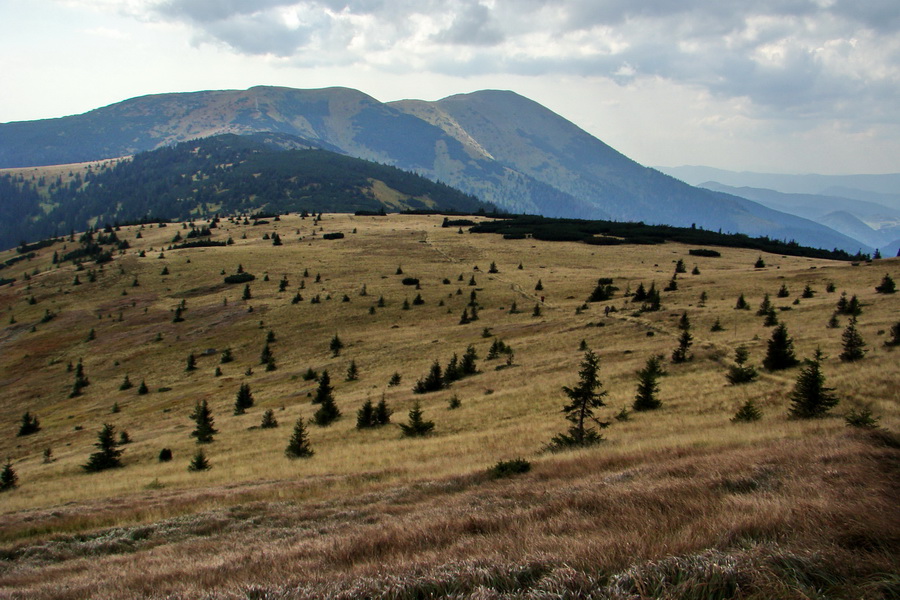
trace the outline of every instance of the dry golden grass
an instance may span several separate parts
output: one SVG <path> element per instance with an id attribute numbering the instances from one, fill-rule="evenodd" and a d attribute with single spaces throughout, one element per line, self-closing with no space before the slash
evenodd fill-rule
<path id="1" fill-rule="evenodd" d="M 829 513 L 845 518 L 858 507 L 893 545 L 898 529 L 881 493 L 896 470 L 896 450 L 875 447 L 845 433 L 841 413 L 869 404 L 885 430 L 899 430 L 897 353 L 881 345 L 898 315 L 898 298 L 873 291 L 885 272 L 900 279 L 900 260 L 858 264 L 766 255 L 767 269 L 754 270 L 755 251 L 722 248 L 722 258 L 691 257 L 685 245 L 599 247 L 458 233 L 435 216 L 358 217 L 326 214 L 319 227 L 292 215 L 259 227 L 223 221 L 213 239 L 235 239 L 230 247 L 164 251 L 181 225 L 121 229 L 133 248 L 104 267 L 93 284 L 71 266 L 50 265 L 55 246 L 0 272 L 19 281 L 0 288 L 0 385 L 2 389 L 0 456 L 10 456 L 21 480 L 18 489 L 0 495 L 0 536 L 10 560 L 0 576 L 1 588 L 24 597 L 115 597 L 175 594 L 191 597 L 206 587 L 234 594 L 251 583 L 285 591 L 292 585 L 332 585 L 334 594 L 397 568 L 414 579 L 415 568 L 430 569 L 480 556 L 500 570 L 523 561 L 610 574 L 645 560 L 740 548 L 744 528 L 755 544 L 790 542 L 791 550 L 832 548 L 834 539 L 817 532 Z M 678 317 L 686 310 L 693 324 L 694 359 L 661 379 L 662 410 L 610 426 L 604 444 L 592 450 L 549 456 L 540 451 L 564 427 L 561 387 L 576 382 L 582 339 L 599 354 L 608 407 L 599 415 L 606 421 L 634 399 L 637 371 L 653 353 L 668 357 L 676 346 Z M 769 292 L 802 357 L 823 348 L 827 382 L 842 399 L 833 418 L 804 422 L 788 420 L 786 406 L 798 369 L 762 375 L 756 384 L 728 387 L 723 376 L 737 345 L 746 344 L 759 367 L 770 333 L 754 309 Z M 310 419 L 315 409 L 308 397 L 317 385 L 301 378 L 309 367 L 329 370 L 343 418 L 329 428 L 308 427 L 315 457 L 291 462 L 282 454 L 296 418 Z M 679 276 L 679 290 L 663 294 L 663 311 L 640 315 L 622 294 L 575 314 L 600 277 L 613 277 L 621 290 L 668 281 L 679 257 L 702 274 Z M 395 426 L 357 432 L 354 413 L 367 397 L 377 401 L 384 394 L 400 423 L 416 398 L 436 425 L 434 436 L 404 440 Z M 862 362 L 840 363 L 841 330 L 825 327 L 841 290 L 864 302 L 859 327 L 870 351 Z M 437 393 L 415 396 L 410 389 L 436 358 L 443 364 L 471 344 L 478 350 L 481 372 Z M 123 469 L 87 475 L 81 469 L 104 421 L 128 430 L 134 442 L 125 448 Z M 186 467 L 196 448 L 188 415 L 200 399 L 209 400 L 219 433 L 206 450 L 214 468 L 190 474 Z M 780 465 L 777 490 L 721 491 L 710 482 L 746 478 L 767 456 Z M 486 483 L 479 474 L 495 462 L 521 456 L 537 465 L 521 482 Z M 867 498 L 849 499 L 813 468 L 833 454 Z M 483 360 L 493 339 L 481 337 L 485 327 L 515 350 L 513 365 Z M 751 397 L 763 409 L 763 421 L 748 426 L 729 423 L 737 407 Z M 242 286 L 221 283 L 239 264 L 256 276 L 250 301 L 241 300 Z M 91 383 L 79 398 L 67 398 L 74 377 L 65 366 L 81 359 Z M 240 418 L 231 415 L 238 386 L 248 381 L 257 405 Z M 635 504 L 631 515 L 598 517 L 584 502 Z M 43 430 L 29 437 L 14 436 L 25 410 L 38 415 Z M 270 328 L 278 370 L 266 373 L 258 358 Z M 480 320 L 465 326 L 458 322 L 472 290 L 477 290 Z M 149 395 L 117 389 L 126 373 L 135 384 L 146 379 Z M 274 409 L 280 428 L 254 430 L 266 408 Z M 237 358 L 214 377 L 220 351 L 228 346 Z M 343 381 L 351 359 L 361 368 L 359 381 Z M 336 333 L 346 345 L 338 358 L 327 347 Z M 186 301 L 185 322 L 172 323 L 174 308 Z M 285 245 L 276 248 L 261 235 L 278 231 Z M 184 372 L 187 354 L 197 355 L 198 371 Z M 401 284 L 404 275 L 421 279 L 421 291 Z M 732 310 L 742 292 L 754 310 Z M 172 448 L 173 462 L 156 462 L 162 447 Z M 807 283 L 817 295 L 792 304 Z M 321 240 L 328 231 L 344 231 L 344 240 Z M 394 371 L 404 377 L 400 387 L 386 386 Z M 401 310 L 420 292 L 426 304 Z M 647 522 L 660 522 L 661 535 L 645 532 Z M 463 402 L 458 410 L 446 410 L 453 394 Z M 304 302 L 290 303 L 302 280 Z M 44 465 L 43 450 L 50 447 L 55 460 Z M 604 481 L 624 476 L 622 490 Z M 783 282 L 791 297 L 774 297 Z M 59 316 L 40 324 L 47 308 Z M 717 317 L 727 330 L 709 331 Z M 893 566 L 878 554 L 871 564 Z M 382 295 L 387 305 L 368 313 Z M 543 296 L 543 315 L 531 316 Z M 277 292 L 283 274 L 290 286 Z M 487 273 L 493 260 L 501 272 Z"/>

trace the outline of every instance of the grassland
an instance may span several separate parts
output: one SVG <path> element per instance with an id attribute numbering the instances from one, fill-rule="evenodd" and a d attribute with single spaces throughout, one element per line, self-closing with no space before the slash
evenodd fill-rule
<path id="1" fill-rule="evenodd" d="M 117 233 L 133 247 L 101 267 L 50 264 L 58 243 L 0 272 L 16 283 L 0 287 L 1 456 L 10 456 L 21 485 L 0 495 L 0 595 L 16 598 L 227 597 L 598 597 L 897 597 L 898 573 L 898 369 L 896 351 L 882 344 L 899 315 L 897 297 L 874 292 L 885 273 L 900 279 L 900 260 L 857 264 L 765 254 L 765 269 L 753 268 L 758 252 L 726 248 L 718 258 L 688 256 L 688 246 L 592 246 L 460 233 L 436 216 L 360 217 L 328 214 L 318 223 L 292 215 L 258 226 L 222 220 L 212 239 L 235 241 L 229 247 L 166 250 L 181 225 L 124 227 Z M 788 398 L 799 369 L 762 374 L 756 383 L 730 387 L 723 376 L 739 344 L 750 348 L 750 363 L 760 366 L 771 330 L 754 310 L 768 292 L 803 358 L 825 351 L 824 374 L 842 401 L 829 419 L 788 420 Z M 541 452 L 553 435 L 564 430 L 562 386 L 576 383 L 582 340 L 599 355 L 608 405 L 598 416 L 613 423 L 597 448 L 559 454 Z M 619 422 L 612 417 L 634 399 L 637 372 L 651 354 L 671 355 L 685 310 L 694 333 L 693 361 L 667 366 L 659 394 L 664 408 Z M 314 457 L 289 461 L 283 454 L 295 420 L 312 418 L 315 383 L 302 378 L 308 368 L 329 371 L 343 418 L 329 427 L 308 426 Z M 404 439 L 396 426 L 357 431 L 355 412 L 365 400 L 383 397 L 400 423 L 416 399 L 436 426 L 433 436 Z M 411 388 L 436 359 L 443 365 L 471 344 L 477 349 L 480 373 L 433 394 L 414 395 Z M 859 363 L 839 362 L 842 327 L 826 327 L 842 290 L 864 303 L 858 326 L 869 349 Z M 122 468 L 89 475 L 82 470 L 103 422 L 129 431 Z M 204 398 L 211 405 L 219 434 L 205 449 L 214 468 L 201 474 L 187 471 L 195 449 L 189 413 Z M 677 291 L 663 292 L 661 311 L 639 313 L 624 291 L 668 282 L 679 257 L 701 273 L 679 275 Z M 511 479 L 489 480 L 486 467 L 518 456 L 533 461 L 533 471 Z M 881 421 L 876 433 L 848 429 L 839 416 L 867 405 Z M 611 277 L 620 290 L 612 300 L 581 307 L 600 277 Z M 756 400 L 764 415 L 758 423 L 735 425 L 729 419 L 748 398 Z M 257 404 L 243 416 L 232 416 L 235 394 L 244 381 L 250 385 Z M 243 286 L 222 283 L 238 266 L 256 275 L 250 300 L 242 300 Z M 66 367 L 81 360 L 92 384 L 70 399 L 73 375 Z M 513 347 L 513 361 L 484 359 L 495 337 Z M 42 430 L 30 436 L 15 436 L 24 411 L 38 415 Z M 258 358 L 270 330 L 277 370 L 267 372 Z M 480 320 L 459 324 L 474 290 Z M 274 409 L 279 428 L 256 428 L 266 408 Z M 343 381 L 351 359 L 360 367 L 359 380 Z M 151 393 L 118 389 L 125 376 Z M 346 345 L 338 357 L 328 349 L 335 333 Z M 732 309 L 743 292 L 754 311 Z M 173 450 L 173 462 L 157 462 L 163 447 Z M 199 370 L 185 372 L 186 358 L 194 353 Z M 223 349 L 231 348 L 235 362 L 219 364 Z M 184 301 L 184 322 L 173 322 L 174 311 Z M 402 284 L 403 277 L 417 277 L 421 289 Z M 339 231 L 346 237 L 324 241 L 321 234 Z M 403 376 L 400 386 L 387 386 L 395 371 Z M 277 230 L 282 246 L 262 238 Z M 419 293 L 425 303 L 403 309 Z M 799 298 L 806 284 L 817 293 Z M 783 283 L 791 295 L 775 298 Z M 709 331 L 717 318 L 725 331 Z M 461 407 L 447 410 L 452 395 Z"/>

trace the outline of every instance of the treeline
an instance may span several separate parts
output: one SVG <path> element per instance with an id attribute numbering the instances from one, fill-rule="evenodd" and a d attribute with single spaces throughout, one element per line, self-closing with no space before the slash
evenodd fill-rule
<path id="1" fill-rule="evenodd" d="M 638 244 L 659 244 L 669 241 L 693 245 L 706 245 L 753 249 L 769 253 L 836 260 L 867 260 L 869 256 L 861 253 L 852 255 L 840 249 L 829 250 L 805 247 L 794 241 L 784 241 L 763 237 L 752 237 L 745 234 L 716 232 L 694 227 L 677 227 L 665 225 L 649 225 L 642 222 L 622 222 L 597 220 L 558 219 L 529 215 L 520 215 L 478 224 L 469 230 L 474 233 L 490 233 L 501 234 L 508 239 L 519 239 L 527 237 L 545 241 L 574 241 L 597 245 Z"/>
<path id="2" fill-rule="evenodd" d="M 494 208 L 451 187 L 399 169 L 318 149 L 285 149 L 268 143 L 258 136 L 223 135 L 188 142 L 139 154 L 130 161 L 121 161 L 111 168 L 72 179 L 67 185 L 51 186 L 48 199 L 42 199 L 31 182 L 7 176 L 0 179 L 0 247 L 14 247 L 24 240 L 34 240 L 86 229 L 89 223 L 125 223 L 153 219 L 186 220 L 198 216 L 255 212 L 261 209 L 274 214 L 299 211 L 320 212 L 380 211 L 383 207 L 370 190 L 373 181 L 379 181 L 406 197 L 400 199 L 406 208 L 447 210 L 469 212 Z M 52 207 L 45 215 L 41 208 L 42 200 Z"/>

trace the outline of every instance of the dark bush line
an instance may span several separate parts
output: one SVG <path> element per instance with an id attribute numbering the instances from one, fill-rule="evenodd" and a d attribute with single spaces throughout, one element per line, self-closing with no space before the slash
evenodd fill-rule
<path id="1" fill-rule="evenodd" d="M 802 246 L 795 241 L 785 242 L 771 239 L 765 236 L 753 238 L 745 234 L 726 234 L 694 228 L 659 225 L 648 225 L 642 222 L 621 222 L 597 220 L 559 219 L 529 215 L 505 216 L 504 219 L 480 223 L 469 229 L 473 233 L 493 233 L 503 235 L 504 239 L 519 239 L 529 236 L 542 241 L 575 241 L 597 245 L 624 243 L 633 244 L 658 244 L 670 241 L 696 245 L 709 245 L 752 249 L 777 254 L 846 261 L 867 259 L 867 255 L 859 254 L 854 256 L 842 250 L 826 250 Z"/>

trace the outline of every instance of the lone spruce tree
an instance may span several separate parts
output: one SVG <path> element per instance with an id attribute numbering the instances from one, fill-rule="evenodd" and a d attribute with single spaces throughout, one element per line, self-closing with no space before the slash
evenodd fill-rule
<path id="1" fill-rule="evenodd" d="M 298 458 L 309 458 L 315 453 L 311 448 L 302 417 L 296 421 L 293 432 L 285 451 L 285 455 L 289 458 L 293 459 Z"/>
<path id="2" fill-rule="evenodd" d="M 313 402 L 319 404 L 318 410 L 314 414 L 313 421 L 320 426 L 328 426 L 342 415 L 336 404 L 333 395 L 333 389 L 330 385 L 330 379 L 326 370 L 323 371 L 319 381 L 319 387 Z"/>
<path id="3" fill-rule="evenodd" d="M 120 459 L 122 452 L 118 447 L 115 436 L 115 429 L 113 425 L 109 424 L 105 424 L 98 434 L 98 441 L 94 444 L 98 451 L 90 455 L 88 462 L 81 467 L 86 471 L 91 472 L 96 472 L 112 468 L 117 468 L 122 466 Z"/>
<path id="4" fill-rule="evenodd" d="M 825 380 L 821 370 L 821 363 L 823 356 L 821 350 L 817 348 L 812 359 L 808 359 L 797 378 L 793 391 L 790 395 L 791 405 L 789 413 L 792 418 L 815 418 L 825 416 L 829 410 L 838 404 L 839 400 L 833 393 L 833 389 L 824 386 Z"/>
<path id="5" fill-rule="evenodd" d="M 19 430 L 17 434 L 19 436 L 26 436 L 35 433 L 41 429 L 37 416 L 31 414 L 30 412 L 26 411 L 22 417 L 22 418 Z"/>
<path id="6" fill-rule="evenodd" d="M 18 486 L 18 476 L 14 468 L 13 468 L 11 459 L 8 457 L 6 462 L 2 470 L 0 470 L 0 492 L 8 491 Z"/>
<path id="7" fill-rule="evenodd" d="M 852 317 L 842 335 L 843 350 L 839 356 L 840 360 L 846 362 L 851 362 L 861 360 L 866 354 L 866 345 L 856 326 L 857 321 L 856 317 Z"/>
<path id="8" fill-rule="evenodd" d="M 592 421 L 598 424 L 601 428 L 605 426 L 594 417 L 594 410 L 605 406 L 603 399 L 608 393 L 601 389 L 602 385 L 599 379 L 599 357 L 589 348 L 585 353 L 579 372 L 579 383 L 573 387 L 564 386 L 563 391 L 570 400 L 562 409 L 566 419 L 572 424 L 567 433 L 561 433 L 555 436 L 547 447 L 552 450 L 560 450 L 570 447 L 583 447 L 593 445 L 603 441 L 603 437 L 596 429 L 591 426 Z"/>
<path id="9" fill-rule="evenodd" d="M 399 425 L 404 435 L 408 437 L 418 437 L 428 435 L 434 428 L 436 424 L 432 421 L 428 421 L 423 418 L 423 413 L 419 401 L 416 400 L 409 412 L 408 419 L 408 423 Z"/>
<path id="10" fill-rule="evenodd" d="M 763 366 L 770 371 L 774 371 L 786 369 L 796 366 L 799 362 L 794 354 L 793 347 L 793 340 L 789 337 L 786 327 L 783 323 L 777 326 L 773 331 L 772 336 L 767 345 L 767 354 L 763 361 Z"/>
<path id="11" fill-rule="evenodd" d="M 251 408 L 254 404 L 254 400 L 248 383 L 242 383 L 237 394 L 234 406 L 234 415 L 241 415 L 245 413 L 247 409 Z"/>
<path id="12" fill-rule="evenodd" d="M 205 471 L 211 469 L 211 465 L 202 448 L 197 450 L 188 466 L 188 471 L 193 472 Z"/>
<path id="13" fill-rule="evenodd" d="M 744 346 L 739 346 L 735 351 L 735 365 L 730 366 L 726 374 L 726 378 L 731 385 L 736 385 L 753 382 L 759 376 L 756 370 L 753 366 L 745 364 L 749 357 L 749 350 Z"/>
<path id="14" fill-rule="evenodd" d="M 635 399 L 632 406 L 633 410 L 638 411 L 654 410 L 659 408 L 663 405 L 657 396 L 659 389 L 657 380 L 662 373 L 659 357 L 654 355 L 649 358 L 644 368 L 638 371 L 638 384 Z"/>
<path id="15" fill-rule="evenodd" d="M 196 438 L 198 444 L 212 443 L 214 435 L 219 432 L 213 427 L 214 421 L 211 411 L 208 406 L 207 401 L 204 399 L 196 404 L 193 412 L 191 418 L 196 424 L 191 436 Z"/>

